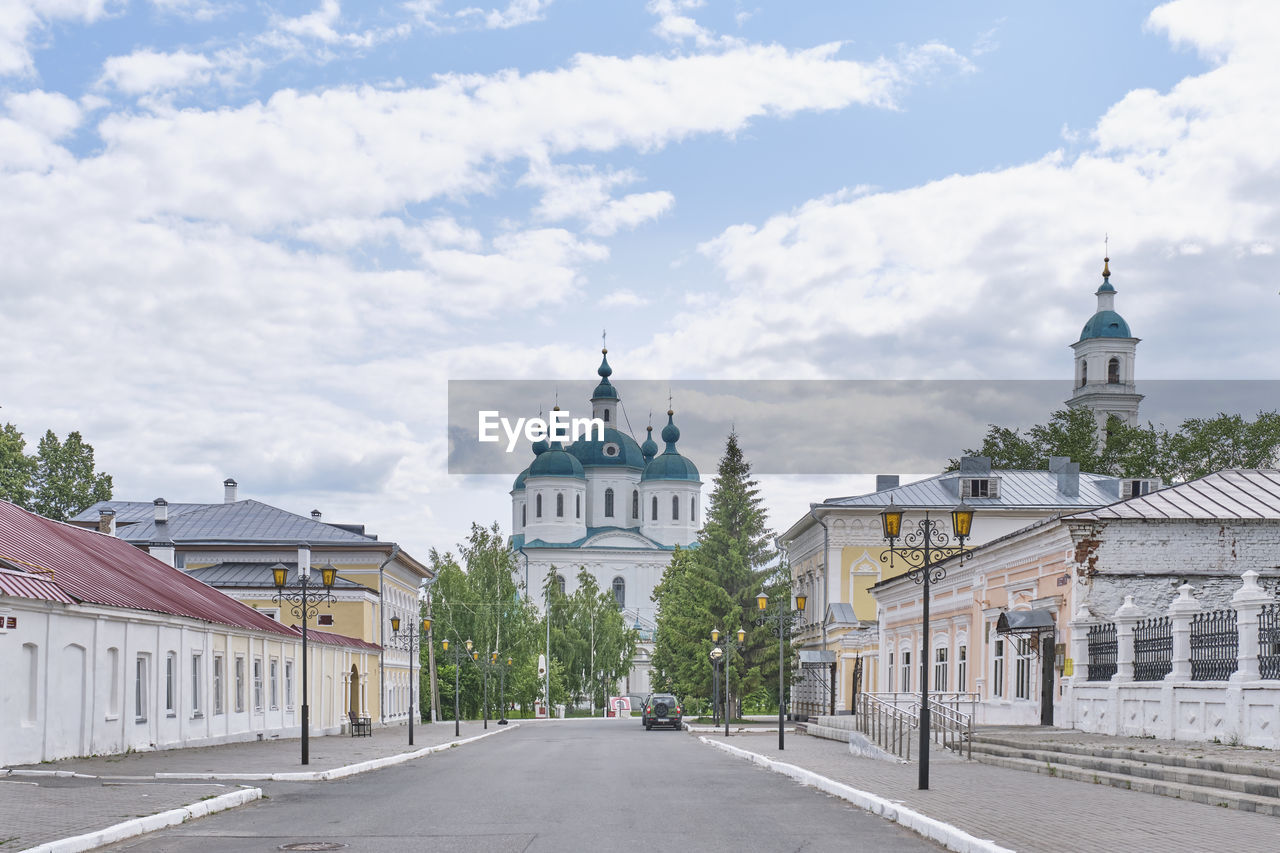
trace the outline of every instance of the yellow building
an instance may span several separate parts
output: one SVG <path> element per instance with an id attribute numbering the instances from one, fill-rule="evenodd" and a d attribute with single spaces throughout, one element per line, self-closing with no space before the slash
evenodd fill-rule
<path id="1" fill-rule="evenodd" d="M 421 665 L 405 650 L 388 643 L 392 637 L 391 618 L 400 617 L 403 625 L 417 625 L 420 617 L 419 591 L 424 581 L 432 577 L 429 569 L 395 544 L 366 533 L 363 525 L 326 523 L 318 510 L 305 517 L 253 500 L 240 500 L 235 480 L 224 481 L 224 502 L 215 504 L 171 504 L 161 499 L 152 502 L 102 501 L 81 512 L 71 523 L 109 532 L 277 620 L 296 627 L 301 620 L 276 601 L 271 567 L 282 563 L 289 571 L 289 584 L 295 584 L 300 543 L 309 546 L 313 585 L 318 584 L 319 567 L 332 563 L 339 572 L 331 593 L 337 601 L 322 606 L 307 627 L 370 645 L 365 668 L 356 660 L 336 688 L 347 710 L 370 716 L 375 722 L 390 723 L 408 720 Z"/>

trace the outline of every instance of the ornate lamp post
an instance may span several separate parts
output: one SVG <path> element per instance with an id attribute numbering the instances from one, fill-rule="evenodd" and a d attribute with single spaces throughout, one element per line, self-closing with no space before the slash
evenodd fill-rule
<path id="1" fill-rule="evenodd" d="M 731 713 L 730 706 L 730 691 L 728 666 L 732 651 L 741 652 L 745 641 L 745 630 L 740 628 L 736 633 L 737 643 L 731 642 L 728 637 L 722 637 L 718 629 L 713 629 L 711 633 L 712 641 L 715 645 L 710 654 L 714 666 L 718 662 L 724 672 L 724 714 L 725 736 L 728 737 Z"/>
<path id="2" fill-rule="evenodd" d="M 501 666 L 500 673 L 500 691 L 501 717 L 496 724 L 500 725 L 507 725 L 509 721 L 505 717 L 505 672 L 510 669 L 513 664 L 513 658 L 509 656 L 505 660 L 505 665 Z M 495 651 L 494 655 L 496 659 L 497 654 Z"/>
<path id="3" fill-rule="evenodd" d="M 404 634 L 400 632 L 401 618 L 397 615 L 391 618 L 392 636 L 386 644 L 390 647 L 408 651 L 410 655 L 410 699 L 408 741 L 409 745 L 414 745 L 414 718 L 417 714 L 413 673 L 413 664 L 418 646 L 418 631 L 406 628 Z M 431 618 L 424 618 L 421 622 L 421 629 L 424 633 L 430 631 L 431 623 Z"/>
<path id="4" fill-rule="evenodd" d="M 460 658 L 462 649 L 457 641 L 453 641 L 455 665 L 454 716 L 455 720 L 455 738 L 460 735 L 459 687 Z M 442 650 L 447 653 L 450 647 L 450 642 L 447 638 L 442 640 Z M 467 640 L 466 645 L 469 649 L 471 645 L 471 641 Z"/>
<path id="5" fill-rule="evenodd" d="M 302 652 L 301 765 L 309 765 L 309 718 L 308 653 L 308 621 L 316 615 L 320 605 L 336 602 L 331 590 L 336 578 L 337 569 L 330 563 L 321 567 L 323 591 L 312 591 L 310 583 L 310 548 L 305 542 L 298 545 L 297 586 L 286 587 L 288 568 L 279 562 L 272 567 L 273 580 L 277 591 L 272 599 L 284 609 L 287 604 L 290 614 L 301 620 Z"/>
<path id="6" fill-rule="evenodd" d="M 951 511 L 952 535 L 943 530 L 939 520 L 931 519 L 927 510 L 915 528 L 902 535 L 903 509 L 894 505 L 892 501 L 881 514 L 884 538 L 891 544 L 888 551 L 882 553 L 880 559 L 891 567 L 896 556 L 908 565 L 907 574 L 914 582 L 922 586 L 922 648 L 921 675 L 919 771 L 918 788 L 926 791 L 929 787 L 929 762 L 930 712 L 928 701 L 929 676 L 930 586 L 945 578 L 946 569 L 936 564 L 959 554 L 961 563 L 972 554 L 964 548 L 964 542 L 970 536 L 974 510 L 962 502 Z M 894 544 L 900 537 L 904 543 L 903 547 Z M 952 536 L 958 544 L 952 545 Z"/>
<path id="7" fill-rule="evenodd" d="M 779 717 L 778 721 L 779 735 L 779 750 L 784 750 L 784 706 L 785 684 L 784 656 L 785 640 L 790 636 L 792 625 L 804 611 L 807 603 L 807 595 L 796 595 L 796 611 L 787 608 L 785 602 L 772 611 L 768 610 L 768 596 L 763 592 L 757 596 L 758 614 L 756 625 L 768 625 L 779 641 Z"/>
<path id="8" fill-rule="evenodd" d="M 482 672 L 484 688 L 484 695 L 482 707 L 484 727 L 487 731 L 488 715 L 488 685 L 489 671 L 492 665 L 496 664 L 498 653 L 494 651 L 482 660 L 480 652 L 474 649 L 472 641 L 468 639 L 465 644 L 468 653 L 471 660 Z"/>

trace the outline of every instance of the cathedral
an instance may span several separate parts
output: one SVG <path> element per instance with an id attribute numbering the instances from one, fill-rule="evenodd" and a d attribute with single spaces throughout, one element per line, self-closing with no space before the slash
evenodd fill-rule
<path id="1" fill-rule="evenodd" d="M 1110 415 L 1116 415 L 1127 426 L 1138 426 L 1138 405 L 1144 397 L 1136 392 L 1135 373 L 1136 347 L 1140 340 L 1132 335 L 1129 325 L 1115 309 L 1116 288 L 1110 283 L 1109 257 L 1104 257 L 1103 282 L 1096 292 L 1097 310 L 1084 326 L 1078 341 L 1071 346 L 1075 353 L 1075 377 L 1072 396 L 1066 403 L 1071 408 L 1086 408 L 1093 412 L 1098 426 L 1099 441 L 1104 440 L 1107 420 Z"/>
<path id="2" fill-rule="evenodd" d="M 701 479 L 696 465 L 676 450 L 681 434 L 670 408 L 660 436 L 665 446 L 660 452 L 649 425 L 643 444 L 619 428 L 620 396 L 610 380 L 612 371 L 603 348 L 598 383 L 590 399 L 592 416 L 606 425 L 602 437 L 593 429 L 588 438 L 566 445 L 560 441 L 534 442 L 532 463 L 518 475 L 511 490 L 513 542 L 531 599 L 543 607 L 538 593 L 552 573 L 562 592 L 573 593 L 581 567 L 591 572 L 602 590 L 611 591 L 626 622 L 638 630 L 640 641 L 631 673 L 617 689 L 626 694 L 643 695 L 649 692 L 656 613 L 651 597 L 676 546 L 686 547 L 695 542 L 700 525 Z"/>

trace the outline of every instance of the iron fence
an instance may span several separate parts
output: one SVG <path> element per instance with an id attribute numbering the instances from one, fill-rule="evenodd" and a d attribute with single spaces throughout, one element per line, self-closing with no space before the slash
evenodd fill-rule
<path id="1" fill-rule="evenodd" d="M 1172 643 L 1171 620 L 1168 616 L 1151 618 L 1138 623 L 1134 631 L 1134 676 L 1137 681 L 1160 681 L 1172 670 Z"/>
<path id="2" fill-rule="evenodd" d="M 1191 625 L 1191 680 L 1200 681 L 1226 679 L 1237 670 L 1238 637 L 1236 613 L 1233 609 L 1194 614 Z"/>
<path id="3" fill-rule="evenodd" d="M 1116 627 L 1114 623 L 1104 623 L 1091 626 L 1087 634 L 1088 652 L 1088 681 L 1108 681 L 1117 671 L 1117 654 L 1118 648 Z"/>
<path id="4" fill-rule="evenodd" d="M 1264 679 L 1280 679 L 1280 604 L 1271 604 L 1263 606 L 1259 619 L 1259 663 L 1260 677 Z"/>

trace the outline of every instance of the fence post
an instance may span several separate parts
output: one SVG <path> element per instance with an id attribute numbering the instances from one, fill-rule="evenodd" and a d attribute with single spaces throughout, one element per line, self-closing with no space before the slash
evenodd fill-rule
<path id="1" fill-rule="evenodd" d="M 1117 637 L 1117 670 L 1111 682 L 1131 682 L 1134 678 L 1134 631 L 1137 625 L 1143 618 L 1143 611 L 1135 605 L 1132 595 L 1126 595 L 1123 604 L 1114 615 Z"/>
<path id="2" fill-rule="evenodd" d="M 1064 702 L 1066 713 L 1065 726 L 1074 728 L 1077 718 L 1075 688 L 1077 684 L 1085 684 L 1088 679 L 1089 658 L 1088 649 L 1088 631 L 1091 624 L 1096 620 L 1082 603 L 1068 624 L 1070 632 L 1069 650 L 1072 663 L 1072 675 L 1063 679 Z"/>
<path id="3" fill-rule="evenodd" d="M 1237 615 L 1238 644 L 1237 649 L 1237 668 L 1230 678 L 1231 682 L 1244 682 L 1260 680 L 1259 659 L 1259 641 L 1258 624 L 1263 606 L 1276 600 L 1258 585 L 1258 572 L 1249 570 L 1242 574 L 1243 585 L 1232 596 L 1232 605 Z"/>
<path id="4" fill-rule="evenodd" d="M 1171 661 L 1171 670 L 1165 677 L 1165 681 L 1189 681 L 1191 677 L 1191 631 L 1192 617 L 1201 610 L 1200 603 L 1192 596 L 1193 588 L 1189 583 L 1185 583 L 1178 588 L 1178 596 L 1171 604 L 1167 612 L 1170 618 L 1172 646 Z"/>

